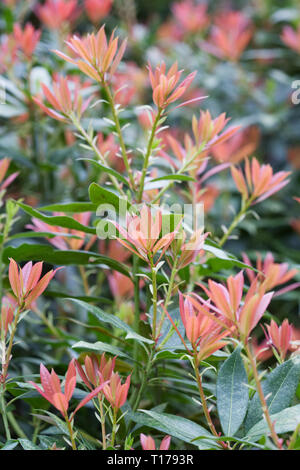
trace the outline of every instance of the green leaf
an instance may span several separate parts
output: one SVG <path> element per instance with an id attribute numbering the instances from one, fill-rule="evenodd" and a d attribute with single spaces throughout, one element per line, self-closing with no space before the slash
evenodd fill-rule
<path id="1" fill-rule="evenodd" d="M 22 438 L 18 439 L 18 440 L 20 444 L 24 450 L 28 450 L 32 451 L 37 450 L 41 450 L 41 448 L 37 445 L 33 444 L 30 440 L 26 439 L 20 439 Z"/>
<path id="2" fill-rule="evenodd" d="M 91 162 L 93 164 L 99 168 L 103 171 L 109 174 L 110 174 L 127 185 L 128 185 L 128 182 L 124 176 L 115 170 L 104 165 L 95 160 L 87 158 L 80 158 L 77 160 L 82 160 Z"/>
<path id="3" fill-rule="evenodd" d="M 246 384 L 248 383 L 247 376 L 241 356 L 241 348 L 237 347 L 234 352 L 230 355 L 222 365 L 218 374 L 217 381 L 217 408 L 222 428 L 225 435 L 232 436 L 236 433 L 243 422 L 246 415 L 249 396 L 249 392 Z"/>
<path id="4" fill-rule="evenodd" d="M 66 216 L 48 216 L 43 214 L 37 210 L 32 208 L 32 207 L 27 205 L 20 202 L 16 202 L 26 213 L 45 222 L 50 225 L 55 226 L 78 230 L 87 233 L 92 234 L 96 234 L 96 229 L 94 228 L 83 225 L 76 220 L 70 217 Z"/>
<path id="5" fill-rule="evenodd" d="M 160 347 L 161 343 L 165 341 L 171 329 L 173 330 L 172 336 L 164 343 L 162 347 L 162 351 L 172 351 L 181 350 L 186 352 L 185 348 L 180 338 L 177 333 L 174 329 L 168 317 L 165 315 L 161 331 L 160 337 L 157 343 L 157 346 Z M 169 307 L 168 312 L 171 317 L 177 326 L 180 333 L 184 338 L 185 334 L 185 329 L 180 317 L 179 302 L 178 296 L 173 299 L 173 304 Z M 157 322 L 159 325 L 163 311 L 159 305 L 157 313 Z M 151 318 L 152 316 L 152 308 L 150 311 Z M 183 352 L 180 353 L 183 355 Z"/>
<path id="6" fill-rule="evenodd" d="M 3 451 L 7 450 L 5 451 L 13 450 L 18 444 L 18 440 L 8 440 L 1 448 L 0 450 L 5 450 Z"/>
<path id="7" fill-rule="evenodd" d="M 61 291 L 47 290 L 44 295 L 48 297 L 57 298 L 72 298 L 82 300 L 86 302 L 99 302 L 103 304 L 105 304 L 112 305 L 114 300 L 103 297 L 96 296 L 80 295 L 74 295 L 67 292 Z"/>
<path id="8" fill-rule="evenodd" d="M 8 264 L 9 258 L 13 258 L 16 262 L 29 261 L 43 261 L 51 264 L 63 266 L 64 265 L 76 265 L 99 264 L 104 265 L 125 275 L 130 277 L 130 273 L 127 266 L 111 258 L 93 252 L 72 250 L 61 250 L 55 249 L 51 246 L 47 245 L 31 244 L 25 243 L 17 247 L 7 246 L 3 252 L 3 261 Z"/>
<path id="9" fill-rule="evenodd" d="M 278 366 L 269 374 L 262 384 L 264 396 L 267 397 L 267 403 L 270 414 L 278 413 L 289 406 L 295 394 L 300 378 L 300 357 L 295 357 Z M 256 393 L 252 399 L 250 404 L 245 423 L 246 432 L 261 420 L 263 414 L 258 394 Z"/>
<path id="10" fill-rule="evenodd" d="M 125 199 L 120 197 L 116 194 L 102 187 L 95 183 L 92 183 L 89 187 L 89 195 L 90 199 L 93 203 L 98 205 L 103 204 L 110 204 L 116 209 L 118 213 L 122 211 L 122 208 L 129 209 L 131 206 L 129 202 Z"/>
<path id="11" fill-rule="evenodd" d="M 70 233 L 56 232 L 58 233 L 48 232 L 42 232 L 28 231 L 26 232 L 20 232 L 9 236 L 8 240 L 12 240 L 24 238 L 53 238 L 57 236 L 68 238 L 82 239 L 82 237 L 74 235 Z"/>
<path id="12" fill-rule="evenodd" d="M 139 424 L 150 427 L 172 436 L 197 447 L 202 450 L 207 449 L 217 448 L 219 447 L 217 443 L 209 438 L 213 437 L 208 431 L 201 426 L 183 417 L 165 413 L 161 413 L 151 410 L 141 410 L 143 413 L 134 413 L 130 416 L 133 421 Z M 201 436 L 205 438 L 195 442 L 191 442 Z"/>
<path id="13" fill-rule="evenodd" d="M 98 341 L 95 343 L 91 343 L 83 341 L 78 342 L 72 346 L 73 349 L 77 349 L 81 351 L 92 351 L 98 353 L 106 352 L 111 354 L 115 356 L 125 357 L 129 357 L 126 353 L 122 351 L 118 348 L 109 344 Z"/>
<path id="14" fill-rule="evenodd" d="M 85 302 L 77 299 L 68 299 L 78 304 L 82 308 L 93 314 L 101 323 L 109 323 L 114 327 L 126 332 L 126 339 L 133 339 L 138 341 L 148 343 L 152 345 L 153 341 L 142 336 L 138 334 L 128 325 L 116 316 L 107 313 L 98 307 L 92 306 Z"/>
<path id="15" fill-rule="evenodd" d="M 67 425 L 64 421 L 57 416 L 51 412 L 46 410 L 42 410 L 49 416 L 37 415 L 37 416 L 47 422 L 56 426 L 62 435 L 63 434 L 69 436 L 69 433 Z"/>
<path id="16" fill-rule="evenodd" d="M 166 180 L 166 181 L 170 180 L 181 181 L 194 181 L 196 180 L 192 177 L 187 175 L 180 175 L 172 174 L 170 175 L 166 175 L 161 177 L 155 178 L 150 181 L 150 183 L 158 181 L 162 181 Z"/>
<path id="17" fill-rule="evenodd" d="M 73 213 L 90 212 L 95 212 L 97 209 L 97 205 L 90 202 L 65 202 L 67 203 L 53 204 L 40 207 L 40 210 L 44 211 L 59 212 L 69 212 Z"/>
<path id="18" fill-rule="evenodd" d="M 219 271 L 221 269 L 229 269 L 235 266 L 244 269 L 250 269 L 256 271 L 252 266 L 250 266 L 234 257 L 233 255 L 215 246 L 208 243 L 204 243 L 203 249 L 215 256 L 212 258 L 208 258 L 207 262 L 215 271 Z"/>
<path id="19" fill-rule="evenodd" d="M 293 432 L 300 423 L 300 404 L 287 408 L 286 408 L 279 412 L 274 414 L 270 417 L 275 426 L 275 430 L 277 434 L 281 434 L 289 432 Z M 270 433 L 269 427 L 264 419 L 255 424 L 248 432 L 246 438 L 258 439 L 262 436 Z"/>

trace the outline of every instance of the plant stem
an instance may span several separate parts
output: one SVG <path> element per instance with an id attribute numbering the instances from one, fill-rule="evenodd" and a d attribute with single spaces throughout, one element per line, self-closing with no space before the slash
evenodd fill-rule
<path id="1" fill-rule="evenodd" d="M 1 402 L 2 417 L 5 431 L 7 441 L 8 440 L 12 439 L 11 438 L 7 416 L 6 404 L 4 396 L 5 392 L 5 386 L 6 385 L 2 384 L 1 389 L 1 394 L 0 398 Z"/>
<path id="2" fill-rule="evenodd" d="M 14 416 L 12 412 L 8 412 L 7 416 L 9 422 L 17 435 L 21 438 L 27 439 L 27 437 L 26 435 L 19 425 Z"/>
<path id="3" fill-rule="evenodd" d="M 196 374 L 196 379 L 200 396 L 202 404 L 205 417 L 208 424 L 212 433 L 216 436 L 218 436 L 218 434 L 212 421 L 208 408 L 204 391 L 203 389 L 201 376 L 199 372 L 199 364 L 197 359 L 196 352 L 195 351 L 194 358 L 194 362 L 193 362 L 195 374 Z"/>
<path id="4" fill-rule="evenodd" d="M 102 84 L 106 94 L 112 114 L 119 140 L 123 159 L 129 178 L 132 189 L 136 188 L 135 187 L 135 184 L 133 174 L 128 160 L 126 148 L 122 133 L 121 127 L 117 111 L 116 110 L 114 100 L 109 87 L 105 81 L 103 81 Z"/>
<path id="5" fill-rule="evenodd" d="M 63 335 L 62 334 L 51 322 L 44 313 L 39 310 L 36 307 L 33 311 L 42 321 L 45 325 L 50 330 L 54 337 L 61 339 Z"/>
<path id="6" fill-rule="evenodd" d="M 11 211 L 8 210 L 9 204 L 10 203 L 6 203 L 6 215 L 5 222 L 2 235 L 2 239 L 0 247 L 0 312 L 2 307 L 3 287 L 3 274 L 4 270 L 3 255 L 4 245 L 8 237 L 8 236 L 13 219 L 13 215 L 12 215 Z M 4 338 L 4 327 L 1 331 L 2 335 L 1 339 L 3 342 Z"/>
<path id="7" fill-rule="evenodd" d="M 99 406 L 101 422 L 102 440 L 102 446 L 103 450 L 106 450 L 106 436 L 105 419 L 103 407 L 102 395 L 100 394 L 99 393 L 98 398 Z"/>
<path id="8" fill-rule="evenodd" d="M 139 190 L 137 198 L 137 202 L 142 202 L 142 198 L 144 189 L 144 184 L 147 171 L 152 150 L 153 143 L 158 124 L 162 114 L 162 110 L 160 109 L 159 108 L 155 119 L 153 124 L 150 136 L 148 143 L 143 166 L 141 178 L 139 185 Z"/>
<path id="9" fill-rule="evenodd" d="M 41 421 L 34 416 L 33 419 L 34 432 L 32 438 L 33 445 L 34 444 L 36 444 L 37 439 L 39 431 L 40 431 Z"/>
<path id="10" fill-rule="evenodd" d="M 246 343 L 245 348 L 247 355 L 251 365 L 258 395 L 259 396 L 262 408 L 266 421 L 270 430 L 272 438 L 274 442 L 278 449 L 282 449 L 282 447 L 278 437 L 275 431 L 274 424 L 271 420 L 267 404 L 264 395 L 259 377 L 255 359 L 253 357 L 248 343 Z"/>
<path id="11" fill-rule="evenodd" d="M 139 284 L 139 277 L 137 276 L 139 263 L 139 258 L 137 255 L 133 255 L 133 264 L 134 286 L 134 325 L 133 325 L 135 333 L 139 333 L 140 310 Z M 133 380 L 136 381 L 138 377 L 138 351 L 139 345 L 136 340 L 134 343 L 134 348 L 133 355 L 134 363 Z"/>
<path id="12" fill-rule="evenodd" d="M 149 257 L 151 266 L 152 280 L 152 298 L 153 304 L 152 331 L 152 336 L 154 341 L 156 341 L 156 333 L 157 313 L 157 286 L 156 271 L 155 267 L 153 263 L 153 259 L 152 255 L 150 256 Z"/>
<path id="13" fill-rule="evenodd" d="M 101 163 L 105 166 L 108 164 L 106 162 L 94 141 L 94 139 L 90 136 L 89 135 L 81 125 L 78 119 L 74 116 L 70 116 L 71 119 L 74 125 L 83 137 L 94 152 L 97 157 Z M 126 196 L 121 186 L 115 177 L 114 175 L 108 174 L 108 175 L 117 191 L 124 197 L 126 197 Z"/>
<path id="14" fill-rule="evenodd" d="M 219 246 L 222 247 L 228 239 L 233 230 L 234 230 L 249 208 L 251 204 L 253 199 L 251 198 L 246 201 L 243 201 L 239 212 L 235 217 L 231 224 L 226 233 L 225 232 L 219 243 Z"/>
<path id="15" fill-rule="evenodd" d="M 79 264 L 79 269 L 82 280 L 85 293 L 88 297 L 89 293 L 89 287 L 85 270 L 84 266 L 80 265 Z"/>
<path id="16" fill-rule="evenodd" d="M 192 156 L 188 161 L 186 161 L 184 165 L 177 171 L 176 175 L 180 175 L 185 172 L 188 168 L 201 153 L 204 150 L 205 144 L 204 144 L 199 147 L 199 148 Z M 169 183 L 163 188 L 161 190 L 154 198 L 151 202 L 152 202 L 152 204 L 156 203 L 163 195 L 174 183 L 174 181 L 172 181 Z"/>
<path id="17" fill-rule="evenodd" d="M 115 440 L 116 434 L 116 430 L 117 412 L 118 410 L 116 406 L 113 411 L 113 419 L 112 428 L 111 443 L 111 447 L 114 447 Z"/>
<path id="18" fill-rule="evenodd" d="M 178 257 L 176 256 L 172 269 L 167 293 L 166 298 L 164 304 L 166 310 L 170 301 L 174 285 L 176 275 L 177 271 Z M 163 310 L 161 316 L 157 331 L 157 337 L 158 337 L 161 331 L 163 324 L 165 316 L 165 310 Z"/>
<path id="19" fill-rule="evenodd" d="M 288 446 L 288 450 L 293 450 L 296 444 L 297 439 L 300 432 L 300 424 L 299 422 L 294 432 L 293 433 Z"/>
<path id="20" fill-rule="evenodd" d="M 23 309 L 22 307 L 18 307 L 12 326 L 9 343 L 8 346 L 6 353 L 5 359 L 5 363 L 2 370 L 2 375 L 4 382 L 6 379 L 7 373 L 10 360 L 14 337 L 16 332 L 19 317 Z"/>
<path id="21" fill-rule="evenodd" d="M 219 435 L 216 430 L 212 420 L 210 414 L 207 404 L 205 394 L 203 389 L 201 376 L 199 372 L 199 362 L 197 358 L 197 351 L 194 351 L 194 359 L 193 364 L 197 383 L 200 396 L 203 409 L 206 420 L 212 433 L 215 437 L 219 437 Z M 228 449 L 227 445 L 223 442 L 222 441 L 218 441 L 218 442 L 224 449 Z"/>
<path id="22" fill-rule="evenodd" d="M 140 388 L 135 402 L 132 408 L 134 412 L 135 411 L 136 411 L 138 407 L 144 390 L 146 385 L 153 362 L 154 348 L 152 348 L 150 353 L 149 354 L 147 364 L 145 369 L 143 369 L 143 375 Z"/>
<path id="23" fill-rule="evenodd" d="M 77 450 L 76 444 L 74 438 L 72 425 L 68 417 L 69 416 L 65 416 L 65 420 L 67 424 L 68 429 L 71 441 L 72 447 L 73 450 Z"/>

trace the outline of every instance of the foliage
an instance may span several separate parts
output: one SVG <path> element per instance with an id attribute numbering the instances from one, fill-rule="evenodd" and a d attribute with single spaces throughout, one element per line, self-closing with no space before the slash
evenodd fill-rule
<path id="1" fill-rule="evenodd" d="M 1 214 L 0 255 L 1 368 L 0 377 L 0 450 L 195 449 L 203 450 L 300 449 L 299 270 L 299 171 L 300 165 L 299 108 L 300 15 L 298 1 L 266 1 L 208 2 L 193 0 L 138 2 L 131 0 L 4 0 L 0 7 L 0 187 Z"/>

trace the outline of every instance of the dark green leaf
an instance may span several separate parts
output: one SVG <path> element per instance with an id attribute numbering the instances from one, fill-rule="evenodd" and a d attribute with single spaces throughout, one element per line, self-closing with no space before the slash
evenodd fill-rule
<path id="1" fill-rule="evenodd" d="M 161 177 L 155 178 L 150 181 L 150 183 L 158 181 L 165 181 L 163 180 L 169 181 L 167 180 L 176 181 L 194 181 L 196 180 L 192 177 L 187 175 L 180 175 L 172 174 L 170 175 L 166 175 Z"/>
<path id="2" fill-rule="evenodd" d="M 95 160 L 87 158 L 81 158 L 77 160 L 82 160 L 90 162 L 99 168 L 103 171 L 113 176 L 117 179 L 128 185 L 128 182 L 124 176 L 113 169 L 105 166 Z"/>
<path id="3" fill-rule="evenodd" d="M 47 245 L 29 244 L 25 243 L 17 247 L 8 246 L 4 249 L 3 256 L 3 261 L 7 263 L 9 262 L 9 258 L 13 258 L 16 262 L 29 261 L 42 261 L 56 265 L 76 265 L 99 264 L 104 265 L 114 270 L 118 271 L 127 276 L 130 277 L 130 273 L 127 266 L 111 258 L 92 252 L 69 250 L 61 250 L 55 249 L 51 246 Z"/>
<path id="4" fill-rule="evenodd" d="M 96 234 L 96 229 L 91 227 L 84 226 L 76 220 L 70 217 L 66 216 L 48 216 L 43 214 L 37 210 L 32 208 L 32 207 L 27 205 L 20 202 L 16 202 L 26 213 L 41 220 L 46 223 L 53 226 L 57 226 L 67 228 L 81 231 L 85 233 Z"/>
<path id="5" fill-rule="evenodd" d="M 18 440 L 8 440 L 1 448 L 0 450 L 6 451 L 13 450 L 18 444 L 19 443 Z"/>
<path id="6" fill-rule="evenodd" d="M 278 413 L 289 406 L 295 394 L 300 378 L 300 357 L 296 357 L 276 367 L 266 378 L 262 384 L 262 388 L 265 396 L 270 414 Z M 263 414 L 258 394 L 256 393 L 252 399 L 250 404 L 245 423 L 246 432 L 250 430 L 255 424 L 261 420 Z"/>
<path id="7" fill-rule="evenodd" d="M 31 450 L 29 451 L 41 450 L 41 448 L 37 445 L 33 444 L 30 440 L 26 439 L 18 439 L 18 440 L 20 444 L 24 450 Z"/>
<path id="8" fill-rule="evenodd" d="M 289 408 L 286 408 L 279 412 L 271 415 L 271 420 L 274 424 L 276 433 L 279 434 L 290 432 L 292 432 L 296 429 L 300 422 L 300 404 L 299 404 Z M 251 428 L 248 432 L 246 437 L 253 439 L 258 439 L 262 436 L 271 433 L 266 422 L 263 418 Z"/>
<path id="9" fill-rule="evenodd" d="M 83 309 L 91 313 L 102 323 L 109 323 L 114 327 L 126 332 L 126 339 L 132 339 L 136 340 L 140 342 L 145 342 L 151 344 L 153 343 L 153 341 L 142 336 L 138 334 L 128 325 L 116 316 L 107 313 L 98 307 L 89 305 L 88 303 L 75 299 L 69 299 L 79 305 Z"/>
<path id="10" fill-rule="evenodd" d="M 249 392 L 246 384 L 248 383 L 247 376 L 241 356 L 241 348 L 237 347 L 234 352 L 230 355 L 222 365 L 218 374 L 217 381 L 217 408 L 222 428 L 225 435 L 232 436 L 235 434 L 243 422 L 247 411 Z"/>
<path id="11" fill-rule="evenodd" d="M 63 212 L 79 213 L 86 212 L 95 212 L 97 209 L 97 205 L 90 202 L 67 202 L 65 203 L 57 204 L 53 204 L 45 206 L 40 207 L 40 211 Z"/>
<path id="12" fill-rule="evenodd" d="M 98 353 L 106 352 L 111 354 L 115 356 L 126 357 L 128 358 L 129 356 L 118 348 L 112 345 L 98 341 L 95 343 L 91 343 L 83 341 L 79 341 L 71 347 L 75 349 L 82 351 L 90 351 Z"/>
<path id="13" fill-rule="evenodd" d="M 95 204 L 107 204 L 111 205 L 116 209 L 118 213 L 122 212 L 123 208 L 128 209 L 131 207 L 129 202 L 123 198 L 121 198 L 116 194 L 102 187 L 95 183 L 92 183 L 89 187 L 89 196 L 91 201 Z"/>
<path id="14" fill-rule="evenodd" d="M 214 441 L 208 439 L 213 436 L 205 429 L 201 426 L 185 418 L 165 413 L 161 413 L 151 410 L 141 410 L 143 413 L 135 413 L 130 417 L 136 423 L 153 428 L 177 438 L 183 441 L 196 446 L 200 449 L 207 449 L 218 448 L 218 444 Z M 205 438 L 193 443 L 192 441 L 200 436 Z"/>

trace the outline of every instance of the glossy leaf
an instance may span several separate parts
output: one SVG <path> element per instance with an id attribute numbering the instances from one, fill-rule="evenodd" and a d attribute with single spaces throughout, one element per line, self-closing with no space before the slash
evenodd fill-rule
<path id="1" fill-rule="evenodd" d="M 275 368 L 265 379 L 262 384 L 263 391 L 265 396 L 270 414 L 278 413 L 289 406 L 295 394 L 300 378 L 300 356 L 293 358 Z M 255 424 L 261 420 L 263 414 L 258 395 L 257 392 L 252 399 L 250 404 L 245 423 L 246 432 L 250 430 Z"/>
<path id="2" fill-rule="evenodd" d="M 89 196 L 91 201 L 95 204 L 107 204 L 111 205 L 116 209 L 118 214 L 123 208 L 128 209 L 131 207 L 129 202 L 125 199 L 121 198 L 115 193 L 104 188 L 93 182 L 89 187 Z"/>
<path id="3" fill-rule="evenodd" d="M 31 216 L 43 221 L 50 225 L 82 231 L 82 232 L 92 234 L 96 234 L 96 228 L 88 227 L 80 223 L 76 220 L 70 217 L 66 216 L 48 216 L 40 212 L 40 211 L 20 202 L 16 202 L 25 212 Z"/>
<path id="4" fill-rule="evenodd" d="M 120 181 L 128 185 L 128 182 L 125 177 L 115 170 L 111 168 L 107 167 L 103 165 L 97 161 L 92 159 L 86 158 L 81 158 L 77 160 L 82 160 L 87 161 L 93 164 L 98 168 L 103 171 L 109 174 L 110 174 Z"/>
<path id="5" fill-rule="evenodd" d="M 4 249 L 3 256 L 3 261 L 7 263 L 9 262 L 9 258 L 13 258 L 16 262 L 29 261 L 43 261 L 51 264 L 64 266 L 65 265 L 85 265 L 89 264 L 100 265 L 104 265 L 125 275 L 131 277 L 127 266 L 117 261 L 102 255 L 92 252 L 72 250 L 58 250 L 49 245 L 29 244 L 25 243 L 16 247 L 8 246 Z"/>
<path id="6" fill-rule="evenodd" d="M 97 205 L 90 202 L 67 202 L 65 203 L 53 204 L 40 207 L 40 211 L 61 212 L 81 213 L 84 212 L 95 212 L 97 208 Z"/>
<path id="7" fill-rule="evenodd" d="M 271 419 L 275 426 L 275 430 L 277 434 L 281 434 L 289 432 L 293 432 L 300 423 L 300 404 L 287 408 L 286 408 L 279 412 L 271 415 Z M 247 435 L 251 440 L 258 439 L 264 435 L 269 435 L 270 431 L 266 422 L 263 418 L 257 423 L 248 431 Z"/>
<path id="8" fill-rule="evenodd" d="M 134 413 L 131 417 L 133 421 L 139 424 L 144 425 L 170 435 L 195 446 L 202 450 L 218 448 L 218 444 L 213 440 L 208 439 L 213 436 L 205 429 L 201 426 L 183 417 L 165 413 L 161 413 L 151 410 L 139 410 L 143 413 Z M 204 438 L 195 442 L 191 442 L 200 436 Z"/>
<path id="9" fill-rule="evenodd" d="M 247 376 L 241 356 L 241 348 L 237 347 L 234 352 L 230 355 L 222 365 L 218 374 L 217 381 L 217 405 L 218 413 L 224 435 L 233 436 L 237 432 L 244 420 L 247 410 L 249 395 L 249 391 L 246 385 L 248 382 Z"/>
<path id="10" fill-rule="evenodd" d="M 170 174 L 172 175 L 167 175 L 160 177 L 152 179 L 150 182 L 163 181 L 194 181 L 196 180 L 192 177 L 187 175 L 182 175 Z"/>
<path id="11" fill-rule="evenodd" d="M 138 334 L 128 325 L 119 318 L 112 314 L 108 314 L 98 307 L 90 305 L 83 301 L 76 299 L 68 299 L 78 304 L 82 308 L 87 311 L 91 313 L 102 323 L 109 323 L 114 327 L 126 332 L 126 339 L 133 339 L 138 341 L 148 343 L 152 345 L 153 341 L 142 336 Z"/>
<path id="12" fill-rule="evenodd" d="M 118 348 L 112 345 L 98 341 L 94 343 L 91 343 L 83 341 L 80 341 L 71 346 L 73 347 L 71 348 L 81 351 L 85 351 L 99 353 L 107 352 L 115 356 L 126 357 L 128 358 L 128 355 L 124 352 L 122 351 Z"/>

